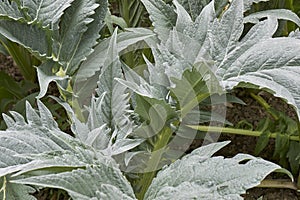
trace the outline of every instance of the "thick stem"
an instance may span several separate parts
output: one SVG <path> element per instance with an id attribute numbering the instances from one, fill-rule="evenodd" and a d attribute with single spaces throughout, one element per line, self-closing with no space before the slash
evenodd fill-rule
<path id="1" fill-rule="evenodd" d="M 3 178 L 3 184 L 1 188 L 0 189 L 0 193 L 3 192 L 3 200 L 7 199 L 6 198 L 6 187 L 7 181 L 5 175 Z"/>
<path id="2" fill-rule="evenodd" d="M 74 112 L 76 116 L 81 122 L 85 122 L 85 117 L 83 115 L 82 110 L 77 99 L 74 99 L 70 102 L 68 103 L 71 104 L 73 108 Z"/>
<path id="3" fill-rule="evenodd" d="M 160 132 L 158 136 L 157 141 L 155 142 L 153 150 L 151 155 L 147 163 L 146 169 L 144 174 L 142 174 L 138 182 L 138 186 L 140 186 L 141 187 L 139 191 L 136 195 L 138 199 L 142 200 L 143 199 L 145 194 L 157 173 L 157 171 L 160 166 L 159 166 L 162 157 L 165 152 L 168 143 L 172 135 L 172 130 L 168 127 L 164 127 Z"/>
<path id="4" fill-rule="evenodd" d="M 59 92 L 64 101 L 68 103 L 72 108 L 77 118 L 78 119 L 82 122 L 85 122 L 85 118 L 82 112 L 82 111 L 81 107 L 77 98 L 73 98 L 73 97 L 71 98 L 64 94 L 64 92 L 59 86 L 58 88 Z M 74 94 L 73 92 L 73 88 L 69 85 L 67 89 L 70 93 Z"/>
<path id="5" fill-rule="evenodd" d="M 289 180 L 281 180 L 277 179 L 275 180 L 263 180 L 260 185 L 259 185 L 255 187 L 266 188 L 283 188 L 295 190 L 298 190 L 297 186 L 292 182 Z"/>
<path id="6" fill-rule="evenodd" d="M 231 128 L 222 127 L 208 126 L 186 125 L 189 127 L 196 130 L 207 132 L 212 132 L 227 133 L 231 134 L 240 135 L 251 136 L 258 137 L 264 132 L 258 131 L 254 131 L 241 129 Z M 299 136 L 290 136 L 289 139 L 293 141 L 299 141 Z M 271 133 L 270 136 L 270 138 L 276 138 L 277 133 Z"/>
<path id="7" fill-rule="evenodd" d="M 262 97 L 253 93 L 250 93 L 250 96 L 256 100 L 271 116 L 276 120 L 280 119 L 279 118 L 273 111 L 272 113 L 271 107 Z"/>

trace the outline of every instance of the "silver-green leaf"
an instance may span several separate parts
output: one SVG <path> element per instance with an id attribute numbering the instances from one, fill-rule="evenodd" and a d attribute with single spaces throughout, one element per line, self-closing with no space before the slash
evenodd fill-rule
<path id="1" fill-rule="evenodd" d="M 277 19 L 279 19 L 288 20 L 293 22 L 299 26 L 300 26 L 300 20 L 296 13 L 286 9 L 276 9 L 272 10 L 268 10 L 264 11 L 256 12 L 245 17 L 244 19 L 244 23 L 258 23 L 260 19 L 267 17 L 273 17 Z"/>
<path id="2" fill-rule="evenodd" d="M 24 13 L 21 11 L 18 5 L 15 1 L 11 1 L 11 2 L 7 0 L 1 0 L 0 5 L 0 18 L 5 18 L 12 19 L 18 21 L 16 20 L 24 19 L 25 17 Z"/>
<path id="3" fill-rule="evenodd" d="M 134 193 L 129 183 L 123 175 L 119 169 L 109 165 L 103 164 L 97 165 L 89 165 L 84 169 L 76 169 L 72 171 L 55 174 L 44 175 L 16 180 L 12 181 L 15 183 L 35 185 L 45 187 L 50 187 L 59 188 L 64 190 L 68 192 L 71 197 L 75 200 L 91 200 L 109 199 L 109 197 L 113 197 L 116 195 L 120 195 L 119 198 L 129 200 L 135 199 Z"/>
<path id="4" fill-rule="evenodd" d="M 26 9 L 27 13 L 27 15 L 31 18 L 28 22 L 29 24 L 36 23 L 40 23 L 45 27 L 49 26 L 49 28 L 57 30 L 59 27 L 58 23 L 65 10 L 66 9 L 71 6 L 71 3 L 75 0 L 23 0 L 21 2 L 22 5 L 22 9 Z"/>
<path id="5" fill-rule="evenodd" d="M 158 35 L 159 39 L 161 39 L 161 41 L 165 41 L 168 37 L 170 30 L 172 30 L 176 23 L 176 21 L 177 17 L 175 12 L 172 7 L 161 0 L 141 0 L 144 5 L 150 16 L 151 21 L 152 21 L 154 26 L 154 30 Z"/>
<path id="6" fill-rule="evenodd" d="M 273 38 L 259 42 L 239 56 L 235 58 L 233 63 L 229 65 L 226 64 L 220 65 L 217 71 L 218 76 L 221 78 L 224 85 L 227 89 L 231 89 L 242 82 L 249 83 L 256 85 L 260 88 L 270 90 L 276 96 L 285 99 L 289 104 L 293 105 L 296 109 L 298 116 L 300 116 L 300 89 L 299 85 L 300 67 L 300 55 L 297 53 L 300 49 L 300 40 L 293 38 Z"/>
<path id="7" fill-rule="evenodd" d="M 240 154 L 232 158 L 224 158 L 220 156 L 216 157 L 210 157 L 217 151 L 229 142 L 221 142 L 198 148 L 188 155 L 161 170 L 153 181 L 145 195 L 145 200 L 153 200 L 182 199 L 243 199 L 240 195 L 245 193 L 247 189 L 257 186 L 268 174 L 280 168 L 280 166 L 250 155 Z"/>

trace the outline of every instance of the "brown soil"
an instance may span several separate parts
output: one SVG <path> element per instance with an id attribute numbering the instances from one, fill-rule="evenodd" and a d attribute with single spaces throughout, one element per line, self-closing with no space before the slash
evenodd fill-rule
<path id="1" fill-rule="evenodd" d="M 48 188 L 47 188 L 40 190 L 41 191 L 35 193 L 34 195 L 37 199 L 38 200 L 69 200 L 70 198 L 66 192 L 61 190 L 54 189 Z"/>
<path id="2" fill-rule="evenodd" d="M 226 116 L 231 123 L 236 124 L 242 120 L 245 120 L 250 123 L 256 128 L 259 121 L 267 116 L 267 114 L 263 108 L 252 98 L 243 90 L 237 90 L 234 94 L 241 99 L 247 104 L 245 105 L 234 104 L 232 108 L 227 108 Z M 232 142 L 227 146 L 217 153 L 225 156 L 231 157 L 238 153 L 247 153 L 253 155 L 257 139 L 256 137 L 243 136 L 237 135 L 231 135 L 225 134 L 221 136 L 220 140 L 231 140 Z M 289 189 L 267 188 L 255 188 L 248 191 L 246 195 L 244 196 L 246 200 L 254 200 L 258 199 L 262 197 L 262 200 L 296 200 L 300 199 L 300 195 L 297 191 Z M 265 92 L 260 92 L 260 95 L 275 109 L 283 112 L 290 117 L 294 119 L 297 119 L 295 111 L 292 107 L 288 105 L 280 99 L 273 96 Z M 275 162 L 277 161 L 272 159 L 274 148 L 274 140 L 270 140 L 268 145 L 266 148 L 259 156 L 267 160 Z"/>
<path id="3" fill-rule="evenodd" d="M 21 74 L 15 64 L 10 56 L 5 56 L 1 54 L 0 55 L 0 71 L 3 71 L 12 77 L 17 81 L 19 81 L 23 79 L 22 75 Z"/>

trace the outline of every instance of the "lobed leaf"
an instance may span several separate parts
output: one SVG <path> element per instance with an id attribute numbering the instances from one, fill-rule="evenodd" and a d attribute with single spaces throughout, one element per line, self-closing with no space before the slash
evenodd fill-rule
<path id="1" fill-rule="evenodd" d="M 244 23 L 258 23 L 260 19 L 267 17 L 273 17 L 277 19 L 279 19 L 288 20 L 293 22 L 299 26 L 300 26 L 300 20 L 298 16 L 293 12 L 289 10 L 285 9 L 276 9 L 272 10 L 268 10 L 264 11 L 256 12 L 245 17 L 244 19 Z"/>
<path id="2" fill-rule="evenodd" d="M 208 0 L 178 0 L 178 4 L 179 2 L 185 9 L 189 14 L 194 21 L 199 15 L 204 7 L 209 4 L 210 1 Z"/>
<path id="3" fill-rule="evenodd" d="M 106 61 L 107 57 L 107 52 L 109 45 L 109 41 L 111 41 L 107 39 L 102 41 L 95 47 L 95 48 L 94 52 L 89 56 L 87 60 L 83 62 L 76 76 L 76 81 L 81 82 L 85 81 L 96 73 L 100 71 Z M 117 35 L 117 39 L 118 53 L 122 52 L 125 49 L 129 46 L 132 45 L 136 44 L 137 42 L 145 40 L 153 37 L 154 33 L 150 30 L 140 28 L 132 30 L 128 28 L 129 32 L 124 32 L 120 33 Z"/>
<path id="4" fill-rule="evenodd" d="M 240 195 L 246 192 L 246 190 L 257 185 L 270 173 L 280 168 L 280 166 L 269 162 L 262 159 L 253 157 L 249 155 L 239 154 L 232 158 L 225 159 L 222 157 L 211 157 L 216 151 L 225 146 L 229 142 L 220 142 L 195 149 L 191 154 L 187 155 L 180 160 L 176 161 L 168 167 L 161 170 L 150 186 L 145 196 L 145 199 L 153 200 L 171 199 L 175 198 L 180 199 L 243 199 Z"/>
<path id="5" fill-rule="evenodd" d="M 51 38 L 51 32 L 47 29 L 42 28 L 39 24 L 33 24 L 29 25 L 29 24 L 17 21 L 5 20 L 1 20 L 0 23 L 0 35 L 4 36 L 6 38 L 23 46 L 28 49 L 34 54 L 40 57 L 50 56 L 51 54 L 51 48 L 52 43 Z"/>
<path id="6" fill-rule="evenodd" d="M 23 19 L 25 19 L 25 16 L 21 9 L 19 8 L 18 4 L 14 1 L 5 0 L 1 0 L 0 3 L 0 18 L 4 18 L 12 19 L 16 21 Z"/>
<path id="7" fill-rule="evenodd" d="M 177 0 L 174 0 L 173 3 L 175 5 L 176 9 L 177 16 L 176 25 L 176 30 L 179 32 L 183 32 L 184 28 L 191 25 L 192 24 L 192 20 L 189 14 L 184 8 L 182 5 L 177 2 Z"/>
<path id="8" fill-rule="evenodd" d="M 55 151 L 69 150 L 73 149 L 72 141 L 74 140 L 68 135 L 60 131 L 50 112 L 42 103 L 38 101 L 38 105 L 40 113 L 38 114 L 27 102 L 26 109 L 27 122 L 19 113 L 11 112 L 12 118 L 4 114 L 4 119 L 8 127 L 7 131 L 0 131 L 0 149 L 2 153 L 0 155 L 0 175 L 2 178 L 2 183 L 6 185 L 1 194 L 2 196 L 4 191 L 12 199 L 22 196 L 28 199 L 33 199 L 28 196 L 28 192 L 31 191 L 29 187 L 16 184 L 12 184 L 10 174 L 20 171 L 24 167 L 32 160 L 31 158 L 24 156 L 25 154 L 36 155 L 43 153 Z"/>
<path id="9" fill-rule="evenodd" d="M 71 137 L 64 133 L 59 130 L 56 123 L 53 119 L 48 109 L 40 102 L 38 102 L 39 108 L 42 114 L 38 115 L 33 109 L 28 102 L 26 106 L 27 123 L 21 115 L 13 112 L 11 113 L 14 118 L 4 115 L 4 119 L 8 127 L 7 131 L 0 131 L 0 148 L 7 153 L 1 154 L 0 161 L 2 169 L 3 168 L 25 163 L 29 160 L 21 157 L 16 157 L 17 155 L 22 154 L 37 154 L 50 151 L 61 150 L 65 149 L 67 150 L 72 148 L 69 142 L 71 141 Z M 28 134 L 24 133 L 28 132 Z"/>
<path id="10" fill-rule="evenodd" d="M 21 0 L 22 8 L 22 9 L 26 9 L 26 13 L 30 18 L 27 23 L 31 24 L 34 23 L 41 23 L 43 27 L 45 27 L 49 26 L 50 29 L 54 29 L 55 30 L 59 29 L 59 25 L 60 19 L 66 9 L 71 6 L 71 3 L 75 0 L 25 0 Z"/>
<path id="11" fill-rule="evenodd" d="M 174 85 L 172 82 L 171 77 L 179 79 L 181 79 L 183 72 L 188 69 L 192 69 L 192 63 L 190 63 L 184 59 L 183 59 L 178 55 L 176 51 L 171 51 L 170 52 L 168 47 L 164 45 L 159 45 L 157 49 L 153 51 L 155 61 L 155 65 L 154 69 L 150 70 L 150 80 L 152 84 L 155 83 L 164 83 L 168 85 L 162 85 L 166 87 L 172 86 Z M 158 76 L 156 74 L 156 70 L 162 73 L 162 75 Z M 168 46 L 169 41 L 170 42 L 174 42 L 171 40 L 166 42 Z M 163 79 L 164 80 L 159 80 L 159 79 Z"/>
<path id="12" fill-rule="evenodd" d="M 260 42 L 256 44 L 239 56 L 234 58 L 234 62 L 230 66 L 226 64 L 219 66 L 217 73 L 221 78 L 225 88 L 231 89 L 242 82 L 250 83 L 256 85 L 261 89 L 268 89 L 272 91 L 276 97 L 280 97 L 287 100 L 288 103 L 296 107 L 298 116 L 300 116 L 300 95 L 299 93 L 300 89 L 298 83 L 300 71 L 299 64 L 300 66 L 300 57 L 296 52 L 300 50 L 299 47 L 300 43 L 298 39 L 290 38 L 272 38 Z"/>
<path id="13" fill-rule="evenodd" d="M 167 4 L 164 1 L 160 0 L 141 0 L 150 16 L 149 16 L 151 21 L 153 22 L 154 28 L 155 26 L 154 31 L 158 34 L 158 38 L 162 41 L 166 41 L 168 37 L 170 30 L 172 30 L 176 23 L 176 19 L 177 19 L 175 11 Z"/>
<path id="14" fill-rule="evenodd" d="M 92 100 L 91 106 L 88 111 L 88 119 L 86 123 L 75 121 L 74 128 L 76 135 L 86 144 L 92 146 L 96 149 L 101 150 L 106 155 L 117 155 L 133 148 L 140 144 L 143 140 L 126 138 L 132 133 L 134 127 L 133 123 L 129 119 L 129 98 L 127 88 L 116 80 L 117 78 L 123 80 L 122 66 L 118 56 L 119 50 L 117 43 L 117 29 L 110 39 L 104 64 L 105 68 L 103 68 L 98 81 L 96 92 L 98 97 L 93 97 Z"/>
<path id="15" fill-rule="evenodd" d="M 210 43 L 210 39 L 209 34 L 213 25 L 213 21 L 215 20 L 215 14 L 213 2 L 212 2 L 205 6 L 200 14 L 195 20 L 193 24 L 194 25 L 188 26 L 186 27 L 183 33 L 183 37 L 180 41 L 184 44 L 183 45 L 184 58 L 188 60 L 192 63 L 196 63 L 203 60 L 204 57 L 206 61 L 210 59 Z"/>
<path id="16" fill-rule="evenodd" d="M 54 39 L 55 43 L 53 47 L 53 54 L 55 57 L 54 59 L 59 61 L 63 66 L 64 71 L 71 75 L 77 70 L 77 68 L 81 61 L 85 59 L 84 52 L 88 51 L 90 53 L 92 48 L 96 43 L 96 41 L 99 37 L 99 27 L 104 19 L 105 12 L 103 12 L 107 7 L 106 1 L 101 1 L 101 5 L 98 4 L 96 0 L 79 0 L 77 1 L 73 1 L 72 5 L 67 9 L 65 10 L 64 14 L 61 18 L 60 25 L 60 29 L 54 33 Z M 82 46 L 82 42 L 86 42 L 85 46 Z M 97 9 L 100 5 L 102 9 Z"/>
<path id="17" fill-rule="evenodd" d="M 243 30 L 243 0 L 234 0 L 231 5 L 229 9 L 224 13 L 220 21 L 217 19 L 215 19 L 213 25 L 210 36 L 212 41 L 211 44 L 212 52 L 211 52 L 213 60 L 218 62 L 224 58 L 226 54 L 230 53 L 233 50 L 242 34 Z"/>
<path id="18" fill-rule="evenodd" d="M 117 197 L 124 199 L 135 199 L 133 191 L 129 183 L 122 174 L 120 170 L 112 166 L 103 164 L 97 165 L 89 165 L 84 169 L 78 169 L 66 172 L 55 174 L 44 175 L 26 178 L 12 181 L 15 183 L 35 185 L 45 187 L 59 188 L 64 190 L 68 192 L 71 197 L 75 200 L 106 199 L 120 195 Z"/>
<path id="19" fill-rule="evenodd" d="M 98 87 L 96 91 L 99 97 L 104 93 L 104 97 L 102 100 L 101 110 L 102 112 L 100 113 L 101 119 L 109 128 L 114 128 L 114 118 L 121 117 L 116 115 L 119 108 L 122 109 L 120 113 L 124 114 L 124 112 L 127 108 L 126 102 L 126 98 L 124 98 L 125 92 L 125 88 L 120 86 L 114 79 L 117 78 L 122 78 L 123 74 L 122 73 L 121 64 L 119 60 L 117 46 L 117 32 L 115 31 L 111 38 L 109 47 L 108 48 L 107 58 L 104 64 L 105 67 L 99 77 Z M 121 103 L 125 101 L 125 105 Z M 119 101 L 116 100 L 120 97 Z"/>
<path id="20" fill-rule="evenodd" d="M 76 48 L 76 52 L 72 58 L 72 60 L 70 64 L 70 68 L 68 72 L 69 75 L 73 75 L 78 69 L 82 61 L 86 60 L 89 55 L 93 52 L 95 47 L 98 43 L 98 41 L 100 37 L 100 30 L 103 28 L 104 24 L 104 19 L 106 15 L 108 5 L 107 0 L 96 0 L 96 3 L 100 5 L 96 10 L 95 8 L 95 13 L 92 15 L 93 21 L 87 25 L 87 30 L 82 36 Z"/>
<path id="21" fill-rule="evenodd" d="M 142 96 L 146 96 L 150 98 L 156 98 L 158 99 L 163 98 L 161 91 L 159 91 L 157 87 L 154 86 L 149 84 L 148 82 L 127 66 L 123 66 L 125 77 L 126 80 L 117 78 L 116 80 L 136 93 Z"/>

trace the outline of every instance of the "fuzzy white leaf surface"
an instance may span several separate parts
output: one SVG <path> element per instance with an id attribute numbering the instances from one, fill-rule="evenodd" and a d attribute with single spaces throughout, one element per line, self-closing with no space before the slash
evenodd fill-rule
<path id="1" fill-rule="evenodd" d="M 211 157 L 215 152 L 227 144 L 229 142 L 222 142 L 201 147 L 195 150 L 190 154 L 177 161 L 161 170 L 150 186 L 145 196 L 146 200 L 188 199 L 243 199 L 240 195 L 245 193 L 247 189 L 257 186 L 267 175 L 277 169 L 280 169 L 280 166 L 250 155 L 240 154 L 232 158 L 224 158 L 220 156 L 216 157 Z"/>

